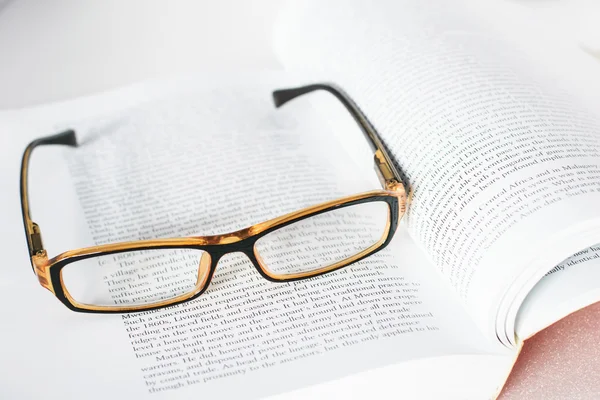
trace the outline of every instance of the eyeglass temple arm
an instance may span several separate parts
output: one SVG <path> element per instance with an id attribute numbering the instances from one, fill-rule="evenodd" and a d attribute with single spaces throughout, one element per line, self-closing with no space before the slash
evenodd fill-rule
<path id="1" fill-rule="evenodd" d="M 374 152 L 374 159 L 376 171 L 383 188 L 392 190 L 397 189 L 400 185 L 403 187 L 404 176 L 395 166 L 390 155 L 374 127 L 353 100 L 341 89 L 332 84 L 323 83 L 319 83 L 293 88 L 276 90 L 272 93 L 275 106 L 279 107 L 299 96 L 319 90 L 324 90 L 334 95 L 345 107 L 362 130 L 369 145 Z"/>
<path id="2" fill-rule="evenodd" d="M 31 220 L 28 193 L 28 170 L 30 157 L 33 150 L 37 147 L 43 145 L 51 145 L 56 144 L 77 147 L 77 142 L 75 133 L 72 129 L 57 134 L 37 139 L 31 142 L 26 148 L 22 156 L 20 180 L 20 192 L 23 221 L 26 235 L 29 253 L 31 257 L 38 256 L 46 256 L 42 241 L 40 228 L 36 223 Z M 32 257 L 32 267 L 34 267 Z"/>

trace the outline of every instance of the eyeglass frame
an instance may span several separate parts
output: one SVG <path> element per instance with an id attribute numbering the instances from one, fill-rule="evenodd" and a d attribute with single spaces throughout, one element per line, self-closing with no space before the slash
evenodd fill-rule
<path id="1" fill-rule="evenodd" d="M 22 156 L 20 180 L 21 203 L 23 220 L 32 267 L 41 286 L 53 293 L 71 311 L 93 313 L 122 313 L 148 311 L 183 303 L 198 298 L 209 288 L 220 259 L 227 254 L 240 251 L 247 256 L 262 277 L 272 282 L 288 282 L 316 277 L 351 265 L 384 249 L 391 241 L 410 201 L 410 193 L 406 178 L 395 165 L 377 131 L 353 100 L 341 89 L 333 84 L 319 83 L 294 88 L 275 90 L 272 94 L 275 107 L 279 107 L 301 95 L 320 90 L 333 94 L 345 107 L 357 123 L 374 153 L 375 169 L 383 189 L 371 191 L 344 197 L 305 208 L 232 232 L 218 235 L 132 241 L 104 244 L 66 251 L 50 259 L 43 245 L 40 226 L 31 220 L 28 192 L 28 177 L 29 161 L 33 150 L 38 146 L 55 144 L 78 147 L 75 131 L 69 130 L 32 141 L 26 148 Z M 203 254 L 199 262 L 198 280 L 193 292 L 146 305 L 98 306 L 78 302 L 70 295 L 63 282 L 61 271 L 68 264 L 85 259 L 131 251 L 166 249 L 170 248 L 203 250 Z M 290 274 L 276 274 L 265 267 L 255 245 L 260 238 L 271 232 L 310 217 L 345 207 L 382 200 L 387 204 L 389 213 L 385 231 L 379 241 L 353 256 L 316 270 Z M 201 283 L 200 270 L 207 267 Z"/>

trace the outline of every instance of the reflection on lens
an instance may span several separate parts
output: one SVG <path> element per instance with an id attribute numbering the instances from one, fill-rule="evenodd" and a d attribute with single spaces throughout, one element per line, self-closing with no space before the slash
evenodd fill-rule
<path id="1" fill-rule="evenodd" d="M 202 250 L 170 248 L 130 251 L 89 258 L 68 264 L 61 271 L 62 286 L 76 302 L 87 305 L 120 307 L 155 304 L 197 291 L 197 284 L 203 285 L 208 275 L 210 263 L 210 256 Z"/>
<path id="2" fill-rule="evenodd" d="M 255 249 L 257 256 L 263 267 L 273 274 L 280 275 L 290 275 L 318 271 L 350 258 L 375 245 L 380 245 L 387 235 L 389 214 L 388 204 L 380 200 L 341 208 L 316 215 L 280 228 L 263 236 L 256 242 Z"/>

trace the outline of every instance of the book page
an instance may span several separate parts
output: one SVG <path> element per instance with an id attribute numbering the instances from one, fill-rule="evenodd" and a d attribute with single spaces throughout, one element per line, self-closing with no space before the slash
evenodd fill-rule
<path id="1" fill-rule="evenodd" d="M 348 268 L 309 280 L 283 284 L 265 281 L 243 254 L 227 254 L 221 259 L 208 291 L 195 301 L 155 311 L 118 315 L 87 315 L 70 312 L 51 295 L 33 284 L 34 276 L 16 274 L 6 296 L 18 290 L 32 294 L 20 312 L 7 313 L 7 320 L 17 325 L 8 338 L 16 344 L 26 340 L 28 344 L 6 354 L 2 373 L 8 380 L 2 391 L 22 397 L 37 397 L 43 391 L 57 396 L 100 398 L 125 395 L 169 399 L 209 396 L 256 398 L 403 361 L 450 355 L 495 355 L 510 363 L 514 354 L 497 348 L 478 332 L 454 293 L 445 287 L 428 261 L 401 227 L 393 246 Z M 130 240 L 227 233 L 323 201 L 377 188 L 371 165 L 360 167 L 340 149 L 328 126 L 310 106 L 297 105 L 277 111 L 270 103 L 271 85 L 244 87 L 231 86 L 178 96 L 91 118 L 53 124 L 78 130 L 79 148 L 47 148 L 32 157 L 31 181 L 33 218 L 40 224 L 52 254 L 73 247 Z M 49 180 L 55 184 L 53 192 L 75 199 L 66 210 L 57 202 L 48 201 L 48 194 L 33 188 Z M 61 187 L 43 166 L 48 159 L 62 158 L 65 182 Z M 44 324 L 45 342 L 51 341 L 56 351 L 37 344 L 30 336 L 40 331 L 36 324 Z M 64 225 L 62 211 L 80 217 L 79 226 Z M 121 285 L 132 291 L 142 282 L 107 282 L 107 289 Z M 18 376 L 24 373 L 26 367 L 28 379 L 35 377 L 37 385 L 24 386 Z M 19 361 L 34 354 L 43 361 L 33 366 Z M 50 239 L 53 233 L 62 232 L 76 243 Z M 37 120 L 34 114 L 23 112 L 18 121 Z M 45 357 L 60 351 L 49 370 Z M 77 231 L 76 238 L 65 231 Z"/>
<path id="2" fill-rule="evenodd" d="M 461 3 L 450 6 L 445 2 L 426 3 L 408 0 L 379 3 L 375 6 L 357 1 L 327 3 L 326 7 L 320 2 L 292 2 L 284 13 L 275 35 L 277 49 L 284 64 L 291 70 L 303 70 L 314 79 L 334 81 L 347 90 L 375 125 L 409 179 L 414 191 L 413 201 L 407 217 L 409 232 L 459 294 L 482 329 L 508 345 L 515 344 L 514 325 L 517 310 L 528 292 L 551 268 L 571 255 L 600 241 L 600 123 L 586 102 L 575 96 L 515 43 L 505 39 L 486 25 L 487 20 Z"/>

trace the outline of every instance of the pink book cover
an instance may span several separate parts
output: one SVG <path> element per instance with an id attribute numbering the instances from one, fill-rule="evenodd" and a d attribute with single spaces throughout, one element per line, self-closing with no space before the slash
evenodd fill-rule
<path id="1" fill-rule="evenodd" d="M 572 314 L 559 321 L 526 340 L 510 375 L 498 399 L 503 400 L 523 399 L 532 400 L 538 399 L 551 400 L 575 400 L 600 399 L 600 303 L 596 303 Z"/>

